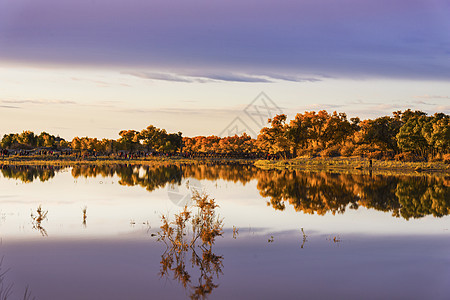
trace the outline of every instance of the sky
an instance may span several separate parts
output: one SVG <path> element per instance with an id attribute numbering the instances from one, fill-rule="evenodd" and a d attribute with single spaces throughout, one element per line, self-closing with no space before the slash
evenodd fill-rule
<path id="1" fill-rule="evenodd" d="M 37 132 L 45 131 L 69 139 L 78 136 L 117 138 L 121 129 L 141 130 L 151 124 L 172 132 L 182 131 L 184 136 L 231 134 L 233 128 L 257 134 L 262 125 L 248 113 L 249 104 L 263 115 L 283 112 L 293 119 L 296 113 L 313 110 L 346 112 L 349 117 L 373 118 L 409 108 L 422 110 L 430 114 L 437 112 L 450 113 L 450 2 L 445 0 L 313 0 L 239 0 L 217 1 L 195 0 L 150 1 L 124 0 L 0 0 L 0 134 L 30 130 Z M 265 111 L 268 102 L 273 109 Z"/>

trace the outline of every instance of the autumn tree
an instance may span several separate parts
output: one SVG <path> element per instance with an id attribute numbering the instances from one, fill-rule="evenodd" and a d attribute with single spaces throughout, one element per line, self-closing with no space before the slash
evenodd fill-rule
<path id="1" fill-rule="evenodd" d="M 270 125 L 270 127 L 264 127 L 260 132 L 257 139 L 257 143 L 260 148 L 264 150 L 270 154 L 279 154 L 285 157 L 288 152 L 290 148 L 290 144 L 287 133 L 288 127 L 289 126 L 285 124 L 287 116 L 283 114 L 279 115 L 276 115 L 273 119 L 269 119 L 268 122 Z"/>
<path id="2" fill-rule="evenodd" d="M 124 150 L 134 151 L 137 148 L 139 144 L 139 136 L 137 131 L 133 130 L 123 130 L 118 133 L 121 137 L 118 141 Z"/>
<path id="3" fill-rule="evenodd" d="M 365 120 L 360 124 L 361 130 L 361 138 L 360 143 L 378 147 L 380 150 L 385 151 L 390 150 L 398 153 L 397 140 L 396 135 L 397 135 L 401 126 L 401 122 L 398 118 L 394 118 L 387 116 L 383 117 L 380 117 L 373 120 Z"/>

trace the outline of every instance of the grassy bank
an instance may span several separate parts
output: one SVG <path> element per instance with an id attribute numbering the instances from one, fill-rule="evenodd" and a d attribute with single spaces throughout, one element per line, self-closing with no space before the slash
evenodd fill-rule
<path id="1" fill-rule="evenodd" d="M 52 156 L 14 156 L 16 157 L 0 158 L 0 165 L 56 166 L 97 165 L 129 164 L 155 166 L 208 163 L 209 164 L 228 164 L 233 163 L 253 165 L 262 169 L 286 169 L 316 171 L 353 172 L 366 172 L 370 171 L 374 173 L 386 174 L 401 173 L 415 173 L 420 172 L 450 174 L 450 165 L 443 162 L 406 162 L 382 160 L 372 160 L 372 165 L 371 169 L 369 160 L 358 157 L 332 158 L 308 158 L 304 157 L 286 160 L 261 160 L 231 159 L 215 159 L 209 158 L 197 159 L 180 157 L 176 156 L 170 157 L 152 157 L 140 159 L 112 159 L 108 157 L 102 157 L 83 159 L 77 159 L 74 157 L 64 157 L 56 158 Z"/>
<path id="2" fill-rule="evenodd" d="M 450 174 L 450 165 L 442 162 L 405 162 L 386 160 L 372 160 L 372 167 L 370 167 L 370 160 L 357 157 L 335 158 L 309 158 L 304 157 L 286 160 L 259 160 L 255 162 L 255 166 L 265 169 L 284 169 L 326 171 L 342 171 L 346 170 L 359 171 L 371 171 L 376 173 L 397 172 L 403 173 L 420 172 L 446 173 Z"/>
<path id="3" fill-rule="evenodd" d="M 44 165 L 59 166 L 90 165 L 103 165 L 126 164 L 134 164 L 154 166 L 163 165 L 185 164 L 208 163 L 216 163 L 220 164 L 229 163 L 254 164 L 254 160 L 236 159 L 208 159 L 186 158 L 177 156 L 167 157 L 155 157 L 132 159 L 117 159 L 101 156 L 94 158 L 88 158 L 78 159 L 74 157 L 62 157 L 56 158 L 53 156 L 14 156 L 12 157 L 8 157 L 0 158 L 0 165 L 23 165 L 34 166 L 32 165 L 40 166 Z"/>

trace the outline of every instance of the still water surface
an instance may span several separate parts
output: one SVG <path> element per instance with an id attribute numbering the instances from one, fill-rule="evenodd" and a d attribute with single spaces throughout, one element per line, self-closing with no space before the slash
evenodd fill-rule
<path id="1" fill-rule="evenodd" d="M 118 166 L 78 166 L 70 168 L 26 167 L 2 167 L 0 175 L 0 253 L 3 257 L 2 271 L 8 270 L 1 279 L 3 293 L 10 287 L 10 299 L 22 299 L 26 287 L 36 299 L 178 299 L 207 297 L 213 299 L 247 298 L 260 299 L 286 298 L 303 299 L 450 299 L 450 178 L 426 175 L 410 176 L 386 176 L 366 174 L 342 174 L 290 171 L 269 171 L 241 165 L 210 165 L 147 167 L 122 165 Z M 193 247 L 173 255 L 158 238 L 162 214 L 172 219 L 187 204 L 191 204 L 191 192 L 196 190 L 206 193 L 220 206 L 217 210 L 223 222 L 223 236 L 217 238 L 211 247 Z"/>

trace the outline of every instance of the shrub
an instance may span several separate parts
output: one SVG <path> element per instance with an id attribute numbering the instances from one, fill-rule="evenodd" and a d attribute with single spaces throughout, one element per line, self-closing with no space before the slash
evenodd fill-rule
<path id="1" fill-rule="evenodd" d="M 355 145 L 351 144 L 345 144 L 340 150 L 341 155 L 346 156 L 352 156 L 355 150 Z"/>
<path id="2" fill-rule="evenodd" d="M 402 153 L 395 155 L 394 159 L 398 161 L 409 162 L 418 162 L 425 161 L 425 159 L 424 158 L 417 155 L 412 152 L 402 152 Z"/>
<path id="3" fill-rule="evenodd" d="M 321 157 L 335 157 L 340 156 L 339 146 L 333 146 L 333 147 L 327 148 L 320 152 Z"/>
<path id="4" fill-rule="evenodd" d="M 383 152 L 378 150 L 379 151 L 375 151 L 367 153 L 367 158 L 372 159 L 382 159 L 384 156 Z"/>
<path id="5" fill-rule="evenodd" d="M 374 151 L 373 147 L 369 145 L 365 144 L 363 144 L 358 146 L 357 146 L 353 153 L 354 155 L 363 156 L 364 156 L 373 151 Z"/>

